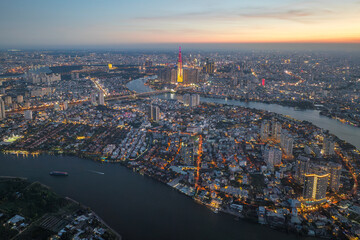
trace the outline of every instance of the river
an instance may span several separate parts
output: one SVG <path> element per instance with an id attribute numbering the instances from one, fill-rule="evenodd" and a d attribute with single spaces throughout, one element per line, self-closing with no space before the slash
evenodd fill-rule
<path id="1" fill-rule="evenodd" d="M 360 128 L 344 124 L 334 119 L 329 118 L 325 116 L 320 115 L 318 110 L 303 110 L 299 111 L 291 107 L 282 106 L 277 104 L 269 104 L 257 102 L 243 102 L 236 100 L 229 100 L 213 98 L 205 98 L 201 97 L 201 102 L 208 102 L 226 104 L 245 107 L 252 108 L 274 112 L 280 114 L 287 115 L 295 119 L 301 120 L 305 120 L 312 123 L 317 126 L 326 130 L 335 135 L 341 139 L 346 141 L 352 144 L 358 149 L 360 149 Z M 138 79 L 128 83 L 127 86 L 129 89 L 138 92 L 145 92 L 154 91 L 148 86 L 144 85 L 145 81 L 144 79 Z M 168 93 L 152 97 L 157 97 L 165 99 L 175 99 L 175 94 Z"/>
<path id="2" fill-rule="evenodd" d="M 121 234 L 124 240 L 138 240 L 149 239 L 166 240 L 201 239 L 212 240 L 250 240 L 269 239 L 286 240 L 301 239 L 293 235 L 277 231 L 261 225 L 243 220 L 236 221 L 233 217 L 222 213 L 215 214 L 207 208 L 196 203 L 190 198 L 180 193 L 168 186 L 150 178 L 139 174 L 118 164 L 103 164 L 89 160 L 74 157 L 41 155 L 37 157 L 18 157 L 14 155 L 0 155 L 0 176 L 14 176 L 25 177 L 32 181 L 39 181 L 49 186 L 59 194 L 70 197 L 88 206 L 92 209 L 115 230 Z M 51 170 L 68 171 L 69 177 L 56 177 L 48 175 Z"/>

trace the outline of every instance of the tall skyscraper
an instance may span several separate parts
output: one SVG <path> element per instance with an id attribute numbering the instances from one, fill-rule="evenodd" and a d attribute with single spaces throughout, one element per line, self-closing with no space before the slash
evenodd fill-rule
<path id="1" fill-rule="evenodd" d="M 186 84 L 195 84 L 199 82 L 199 70 L 197 69 L 185 68 L 187 69 L 183 69 L 183 83 Z"/>
<path id="2" fill-rule="evenodd" d="M 329 173 L 308 173 L 310 174 L 305 174 L 305 182 L 303 192 L 303 198 L 308 201 L 321 201 L 325 200 L 327 190 L 329 175 Z"/>
<path id="3" fill-rule="evenodd" d="M 266 140 L 267 139 L 268 139 L 270 132 L 270 123 L 266 120 L 262 122 L 260 132 L 260 136 L 262 141 Z"/>
<path id="4" fill-rule="evenodd" d="M 330 156 L 328 155 L 333 155 L 335 154 L 334 149 L 334 143 L 331 139 L 325 138 L 324 137 L 323 147 L 322 151 L 323 155 Z"/>
<path id="5" fill-rule="evenodd" d="M 329 168 L 330 176 L 329 183 L 329 187 L 333 192 L 337 192 L 339 190 L 340 186 L 340 181 L 341 171 L 342 167 L 341 164 L 333 163 L 329 163 Z"/>
<path id="6" fill-rule="evenodd" d="M 296 161 L 295 179 L 295 180 L 301 184 L 304 184 L 304 177 L 306 173 L 308 173 L 310 165 L 310 159 L 306 157 L 301 156 L 300 155 Z"/>
<path id="7" fill-rule="evenodd" d="M 0 119 L 4 119 L 6 118 L 5 111 L 5 104 L 3 100 L 2 99 L 1 97 L 0 100 Z"/>
<path id="8" fill-rule="evenodd" d="M 293 143 L 294 141 L 292 137 L 286 130 L 282 130 L 281 135 L 281 141 L 280 143 L 284 153 L 288 156 L 292 156 L 293 152 Z"/>
<path id="9" fill-rule="evenodd" d="M 273 119 L 272 122 L 272 138 L 273 138 L 279 141 L 281 140 L 281 135 L 282 127 L 281 123 L 277 122 L 276 119 Z"/>
<path id="10" fill-rule="evenodd" d="M 160 108 L 157 106 L 150 105 L 149 108 L 148 112 L 149 116 L 150 119 L 156 122 L 160 120 Z"/>
<path id="11" fill-rule="evenodd" d="M 179 54 L 178 58 L 177 71 L 177 81 L 178 83 L 182 83 L 183 81 L 183 75 L 182 60 L 181 47 L 179 47 Z"/>
<path id="12" fill-rule="evenodd" d="M 215 67 L 215 65 L 213 61 L 211 60 L 208 59 L 210 58 L 206 58 L 204 70 L 206 73 L 210 74 L 214 73 Z"/>

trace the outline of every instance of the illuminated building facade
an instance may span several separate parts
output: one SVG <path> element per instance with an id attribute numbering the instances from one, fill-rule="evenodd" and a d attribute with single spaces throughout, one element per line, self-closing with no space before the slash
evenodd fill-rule
<path id="1" fill-rule="evenodd" d="M 329 177 L 329 173 L 308 173 L 310 174 L 305 174 L 305 182 L 304 186 L 303 195 L 304 200 L 309 201 L 321 201 L 325 200 L 327 189 Z"/>
<path id="2" fill-rule="evenodd" d="M 210 58 L 206 58 L 204 69 L 205 72 L 209 74 L 210 74 L 214 73 L 215 69 L 215 65 L 213 61 L 211 60 L 208 59 Z"/>
<path id="3" fill-rule="evenodd" d="M 177 68 L 177 81 L 178 83 L 182 83 L 183 81 L 183 77 L 184 79 L 183 73 L 182 60 L 181 47 L 179 47 L 179 54 Z"/>

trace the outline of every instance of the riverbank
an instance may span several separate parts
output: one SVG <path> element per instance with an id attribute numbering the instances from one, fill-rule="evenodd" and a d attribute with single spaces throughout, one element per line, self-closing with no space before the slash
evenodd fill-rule
<path id="1" fill-rule="evenodd" d="M 110 228 L 94 213 L 86 207 L 71 199 L 62 197 L 53 192 L 48 186 L 38 182 L 30 182 L 23 178 L 11 177 L 0 177 L 0 191 L 2 198 L 0 202 L 0 221 L 1 225 L 0 230 L 0 235 L 7 239 L 27 239 L 31 237 L 33 239 L 43 239 L 51 237 L 84 237 L 89 238 L 96 237 L 101 237 L 108 239 L 120 240 L 121 236 L 116 232 Z"/>
<path id="2" fill-rule="evenodd" d="M 224 214 L 229 215 L 227 216 L 232 216 L 232 221 L 237 222 L 234 220 L 239 220 L 239 218 L 247 222 L 258 225 L 257 217 L 255 212 L 249 213 L 251 215 L 247 215 L 245 211 L 242 213 L 236 212 L 230 208 L 223 209 L 219 208 L 217 209 L 213 208 L 210 204 L 203 201 L 193 194 L 187 194 L 178 187 L 176 186 L 170 186 L 172 190 L 173 188 L 177 192 L 188 197 L 189 198 L 198 205 L 202 205 L 206 207 L 213 215 Z M 124 161 L 120 162 L 115 162 L 118 164 L 133 172 L 137 173 L 139 175 L 145 176 L 149 178 L 147 181 L 151 179 L 157 182 L 161 183 L 168 188 L 169 188 L 169 184 L 165 181 L 156 175 L 152 175 L 147 172 L 141 171 L 141 169 L 136 166 L 131 165 L 131 161 Z M 286 233 L 291 235 L 305 238 L 306 234 L 300 232 L 295 229 L 290 229 L 283 227 L 275 227 L 271 225 L 265 225 L 270 229 L 274 229 L 278 231 Z M 91 160 L 94 162 L 99 162 L 103 163 L 102 161 L 91 159 L 86 159 L 87 161 Z M 37 155 L 37 157 L 46 156 L 46 152 L 42 152 L 44 153 Z M 65 154 L 61 156 L 66 156 Z M 111 163 L 110 161 L 106 163 Z M 72 174 L 69 175 L 72 176 Z M 109 164 L 104 164 L 107 165 Z"/>

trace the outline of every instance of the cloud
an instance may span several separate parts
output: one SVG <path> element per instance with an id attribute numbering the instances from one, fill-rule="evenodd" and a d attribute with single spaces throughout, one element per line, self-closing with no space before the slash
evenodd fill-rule
<path id="1" fill-rule="evenodd" d="M 236 10 L 226 10 L 228 9 L 197 12 L 190 12 L 179 14 L 179 13 L 170 15 L 154 16 L 135 18 L 135 21 L 150 21 L 165 22 L 169 21 L 173 22 L 196 21 L 235 21 L 249 19 L 247 20 L 256 19 L 275 19 L 289 21 L 293 21 L 303 23 L 312 23 L 316 21 L 325 20 L 331 17 L 333 11 L 326 9 L 319 10 L 317 9 L 283 9 L 253 8 L 244 8 Z"/>

